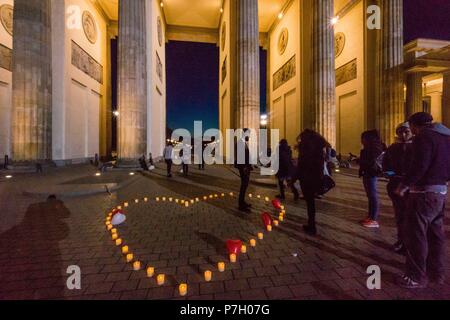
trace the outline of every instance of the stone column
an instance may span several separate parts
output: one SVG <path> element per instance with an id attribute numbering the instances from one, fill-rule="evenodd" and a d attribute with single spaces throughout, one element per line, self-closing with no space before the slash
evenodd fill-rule
<path id="1" fill-rule="evenodd" d="M 129 165 L 133 166 L 137 165 L 137 159 L 146 154 L 147 150 L 147 89 L 146 26 L 146 0 L 119 0 L 119 28 L 118 51 L 118 109 L 119 113 L 118 124 L 118 156 L 120 165 Z"/>
<path id="2" fill-rule="evenodd" d="M 403 47 L 404 43 L 403 39 L 403 0 L 382 0 L 382 28 L 379 40 L 379 64 L 380 68 L 379 81 L 379 96 L 376 117 L 376 124 L 385 143 L 389 144 L 394 142 L 395 138 L 395 130 L 398 124 L 405 120 L 404 94 L 404 83 L 403 68 L 404 56 Z"/>
<path id="3" fill-rule="evenodd" d="M 443 124 L 450 128 L 450 72 L 448 72 L 443 74 L 443 88 L 442 107 L 442 119 Z"/>
<path id="4" fill-rule="evenodd" d="M 334 14 L 334 0 L 325 0 L 321 1 L 313 1 L 313 54 L 312 59 L 313 63 L 312 68 L 312 107 L 310 116 L 312 128 L 321 134 L 334 146 L 336 145 L 336 91 L 335 68 L 334 39 L 334 29 L 331 23 L 331 20 Z"/>
<path id="5" fill-rule="evenodd" d="M 418 112 L 423 112 L 423 88 L 422 75 L 419 73 L 413 73 L 411 74 L 407 74 L 406 77 L 407 96 L 406 97 L 406 120 L 412 115 Z"/>
<path id="6" fill-rule="evenodd" d="M 12 118 L 12 155 L 14 163 L 29 163 L 50 160 L 52 156 L 52 66 L 51 43 L 51 7 L 50 0 L 15 0 L 14 4 L 13 69 L 12 92 L 12 103 L 13 107 Z"/>
<path id="7" fill-rule="evenodd" d="M 260 125 L 260 75 L 259 42 L 259 28 L 258 5 L 258 0 L 239 0 L 237 6 L 237 72 L 238 118 L 237 125 L 241 128 L 259 129 Z"/>

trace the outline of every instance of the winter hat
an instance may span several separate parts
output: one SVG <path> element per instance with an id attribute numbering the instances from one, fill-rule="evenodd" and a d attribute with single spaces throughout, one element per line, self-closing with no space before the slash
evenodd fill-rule
<path id="1" fill-rule="evenodd" d="M 421 126 L 427 125 L 428 124 L 432 124 L 434 120 L 431 114 L 424 112 L 420 112 L 411 116 L 408 121 L 410 125 Z"/>

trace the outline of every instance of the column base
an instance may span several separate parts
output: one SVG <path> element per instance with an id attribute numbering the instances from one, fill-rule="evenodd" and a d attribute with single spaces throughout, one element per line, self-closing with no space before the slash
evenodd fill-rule
<path id="1" fill-rule="evenodd" d="M 50 160 L 37 160 L 35 161 L 14 161 L 8 166 L 8 170 L 11 170 L 12 172 L 25 173 L 35 173 L 42 172 L 44 169 L 56 166 L 54 162 Z"/>

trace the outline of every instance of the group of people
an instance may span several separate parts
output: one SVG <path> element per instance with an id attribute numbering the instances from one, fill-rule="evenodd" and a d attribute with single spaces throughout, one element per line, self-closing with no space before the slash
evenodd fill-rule
<path id="1" fill-rule="evenodd" d="M 445 279 L 446 254 L 444 224 L 445 205 L 448 189 L 447 185 L 450 180 L 450 129 L 439 123 L 434 123 L 433 117 L 429 113 L 422 112 L 412 115 L 408 122 L 400 124 L 396 129 L 397 141 L 388 148 L 383 142 L 377 130 L 363 132 L 361 139 L 363 147 L 360 154 L 359 165 L 359 175 L 362 179 L 368 199 L 368 217 L 361 222 L 362 226 L 369 228 L 379 228 L 380 204 L 377 187 L 379 177 L 387 177 L 389 181 L 387 188 L 388 194 L 392 201 L 396 219 L 398 240 L 393 247 L 395 251 L 406 255 L 405 275 L 399 279 L 399 285 L 410 289 L 426 287 L 429 280 L 443 285 Z M 329 143 L 317 132 L 307 129 L 301 133 L 297 140 L 298 161 L 296 166 L 292 160 L 292 151 L 286 140 L 281 140 L 278 149 L 280 166 L 277 175 L 280 192 L 279 198 L 285 199 L 285 184 L 290 187 L 296 201 L 301 197 L 295 185 L 299 180 L 304 200 L 307 205 L 308 223 L 303 226 L 305 232 L 311 235 L 317 235 L 315 200 L 333 187 L 329 185 L 331 172 L 327 165 L 336 154 Z M 252 167 L 248 162 L 248 148 L 246 148 L 246 163 L 236 165 L 241 177 L 241 186 L 239 200 L 239 210 L 249 213 L 251 205 L 245 203 L 245 195 L 249 183 Z"/>

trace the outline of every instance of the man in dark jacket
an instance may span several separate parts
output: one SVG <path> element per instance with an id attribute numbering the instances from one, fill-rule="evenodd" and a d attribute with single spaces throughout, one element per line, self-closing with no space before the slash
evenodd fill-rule
<path id="1" fill-rule="evenodd" d="M 446 253 L 444 225 L 445 203 L 448 190 L 447 183 L 450 179 L 450 129 L 440 124 L 433 124 L 433 117 L 429 114 L 422 112 L 413 115 L 409 120 L 412 130 L 415 135 L 413 146 L 413 153 L 412 162 L 409 170 L 396 192 L 399 196 L 404 196 L 409 190 L 408 207 L 406 218 L 406 232 L 405 236 L 406 256 L 406 271 L 404 276 L 398 281 L 402 287 L 413 289 L 427 287 L 427 279 L 442 285 L 445 280 L 445 269 Z"/>
<path id="2" fill-rule="evenodd" d="M 412 157 L 412 143 L 413 135 L 408 122 L 405 122 L 398 126 L 396 131 L 397 137 L 397 141 L 388 148 L 383 158 L 383 171 L 389 179 L 387 187 L 388 194 L 392 201 L 395 213 L 397 228 L 397 242 L 394 246 L 394 251 L 399 253 L 404 251 L 404 231 L 407 200 L 407 195 L 403 197 L 398 196 L 395 192 L 407 172 L 409 168 Z"/>

